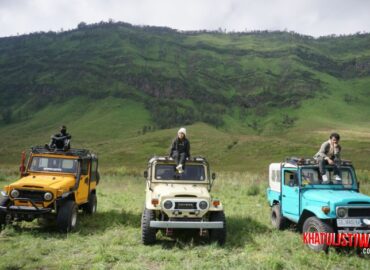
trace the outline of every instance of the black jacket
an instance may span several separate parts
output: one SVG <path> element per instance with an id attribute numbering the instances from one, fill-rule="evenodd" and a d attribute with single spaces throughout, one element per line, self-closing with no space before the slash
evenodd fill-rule
<path id="1" fill-rule="evenodd" d="M 64 145 L 68 145 L 68 140 L 69 140 L 73 137 L 70 134 L 66 133 L 59 133 L 52 136 L 51 144 L 50 142 L 51 147 L 56 147 L 58 149 L 62 149 L 66 146 Z"/>
<path id="2" fill-rule="evenodd" d="M 68 133 L 58 133 L 54 135 L 55 138 L 59 138 L 61 139 L 62 137 L 66 137 L 62 139 L 70 139 L 73 137 Z"/>
<path id="3" fill-rule="evenodd" d="M 188 139 L 186 138 L 185 138 L 182 140 L 181 140 L 177 137 L 173 142 L 171 146 L 170 155 L 172 158 L 174 155 L 176 151 L 178 154 L 185 153 L 187 158 L 191 157 L 190 156 L 190 143 Z"/>

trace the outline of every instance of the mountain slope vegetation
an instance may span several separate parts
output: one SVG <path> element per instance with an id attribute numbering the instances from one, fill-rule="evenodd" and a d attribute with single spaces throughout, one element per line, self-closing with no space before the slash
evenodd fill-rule
<path id="1" fill-rule="evenodd" d="M 129 167 L 143 164 L 143 160 L 153 154 L 164 154 L 179 125 L 189 126 L 194 152 L 211 157 L 218 166 L 236 170 L 265 168 L 267 160 L 280 159 L 288 155 L 312 155 L 321 141 L 327 138 L 327 133 L 335 129 L 346 135 L 348 155 L 359 163 L 361 168 L 369 168 L 365 157 L 370 151 L 369 127 L 370 39 L 370 34 L 357 34 L 348 36 L 312 38 L 295 33 L 258 31 L 246 33 L 199 32 L 180 32 L 169 28 L 136 26 L 125 23 L 101 23 L 89 25 L 82 23 L 76 29 L 58 33 L 53 32 L 39 33 L 0 39 L 0 137 L 4 143 L 1 147 L 0 161 L 6 164 L 16 162 L 20 150 L 34 144 L 44 143 L 59 125 L 66 124 L 74 136 L 74 146 L 95 148 L 109 164 L 116 165 L 124 163 Z M 241 156 L 250 165 L 240 163 Z"/>

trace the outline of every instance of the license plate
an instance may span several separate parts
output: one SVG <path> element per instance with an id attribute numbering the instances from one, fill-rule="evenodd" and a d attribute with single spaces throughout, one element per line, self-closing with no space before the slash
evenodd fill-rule
<path id="1" fill-rule="evenodd" d="M 340 227 L 360 227 L 362 224 L 361 220 L 359 219 L 337 219 L 337 226 Z"/>

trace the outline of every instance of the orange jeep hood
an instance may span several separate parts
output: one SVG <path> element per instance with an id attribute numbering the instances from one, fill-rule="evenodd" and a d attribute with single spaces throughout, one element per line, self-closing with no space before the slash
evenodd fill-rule
<path id="1" fill-rule="evenodd" d="M 10 186 L 14 188 L 36 188 L 51 189 L 49 188 L 55 189 L 59 189 L 68 190 L 69 188 L 74 186 L 75 182 L 75 176 L 73 175 L 30 175 L 25 177 L 24 177 L 17 181 L 9 185 Z"/>

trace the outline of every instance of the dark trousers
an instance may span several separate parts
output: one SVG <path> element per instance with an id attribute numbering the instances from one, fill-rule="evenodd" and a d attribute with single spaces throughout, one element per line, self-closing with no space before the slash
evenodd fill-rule
<path id="1" fill-rule="evenodd" d="M 174 152 L 172 157 L 173 157 L 176 162 L 176 165 L 178 165 L 182 164 L 184 167 L 186 158 L 186 153 L 182 152 L 180 153 L 178 152 Z"/>
<path id="2" fill-rule="evenodd" d="M 328 165 L 328 161 L 323 158 L 318 158 L 317 161 L 318 161 L 319 169 L 321 175 L 325 175 L 326 173 L 326 166 Z M 340 176 L 340 171 L 337 163 L 335 162 L 333 166 L 334 166 L 333 171 L 334 171 L 334 175 L 336 175 Z"/>

